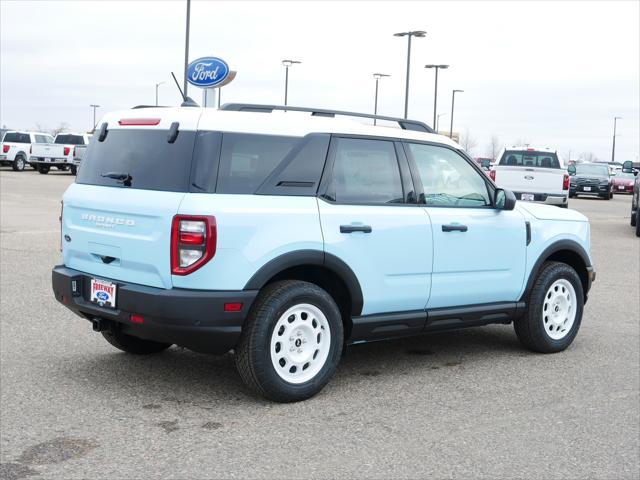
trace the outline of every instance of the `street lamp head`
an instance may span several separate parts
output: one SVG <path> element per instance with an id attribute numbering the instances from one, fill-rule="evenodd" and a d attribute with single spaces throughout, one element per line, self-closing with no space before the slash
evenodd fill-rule
<path id="1" fill-rule="evenodd" d="M 615 116 L 614 119 L 621 119 L 623 118 L 619 116 Z"/>
<path id="2" fill-rule="evenodd" d="M 373 77 L 377 79 L 385 77 L 389 77 L 392 75 L 388 74 L 379 73 L 375 73 L 374 72 Z"/>
<path id="3" fill-rule="evenodd" d="M 394 36 L 401 37 L 407 36 L 407 35 L 411 36 L 420 37 L 425 37 L 427 32 L 425 31 L 407 31 L 409 32 L 404 32 L 394 33 Z"/>
<path id="4" fill-rule="evenodd" d="M 294 64 L 300 64 L 301 62 L 301 61 L 286 59 L 284 60 L 282 60 L 283 67 L 284 66 L 288 67 Z"/>
<path id="5" fill-rule="evenodd" d="M 460 93 L 464 92 L 464 90 L 456 89 L 453 90 L 454 93 L 458 92 Z"/>
<path id="6" fill-rule="evenodd" d="M 429 64 L 424 67 L 425 68 L 429 68 L 429 69 L 433 68 L 440 69 L 445 69 L 449 67 L 449 65 L 439 64 Z"/>

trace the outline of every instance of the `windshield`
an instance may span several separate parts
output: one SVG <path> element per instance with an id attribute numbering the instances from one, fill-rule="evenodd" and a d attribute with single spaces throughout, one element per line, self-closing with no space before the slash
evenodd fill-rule
<path id="1" fill-rule="evenodd" d="M 532 151 L 519 151 L 513 150 L 511 151 L 505 151 L 500 161 L 499 165 L 506 166 L 527 167 L 550 168 L 560 169 L 561 168 L 559 160 L 555 153 Z"/>
<path id="2" fill-rule="evenodd" d="M 9 132 L 5 134 L 3 141 L 5 142 L 22 143 L 28 144 L 31 143 L 29 134 L 25 133 L 13 132 Z"/>
<path id="3" fill-rule="evenodd" d="M 620 172 L 618 172 L 617 174 L 616 172 L 615 178 L 634 179 L 637 177 L 632 173 Z"/>
<path id="4" fill-rule="evenodd" d="M 607 165 L 585 164 L 576 164 L 576 173 L 579 175 L 588 175 L 609 176 L 609 170 Z"/>
<path id="5" fill-rule="evenodd" d="M 84 145 L 84 141 L 83 137 L 79 135 L 63 134 L 58 134 L 55 139 L 55 144 L 79 145 Z"/>

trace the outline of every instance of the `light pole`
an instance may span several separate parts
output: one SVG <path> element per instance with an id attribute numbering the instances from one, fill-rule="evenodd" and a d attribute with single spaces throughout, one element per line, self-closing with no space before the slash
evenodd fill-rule
<path id="1" fill-rule="evenodd" d="M 410 31 L 404 32 L 395 33 L 394 36 L 401 37 L 407 36 L 408 40 L 407 59 L 406 83 L 405 94 L 404 118 L 407 118 L 408 114 L 408 104 L 409 88 L 410 66 L 411 44 L 411 39 L 413 36 L 421 38 L 426 36 L 426 31 Z"/>
<path id="2" fill-rule="evenodd" d="M 452 138 L 453 126 L 454 111 L 455 95 L 458 92 L 462 93 L 465 90 L 454 89 L 452 92 L 452 105 L 451 109 L 450 128 L 450 138 Z"/>
<path id="3" fill-rule="evenodd" d="M 618 119 L 622 119 L 622 117 L 615 116 L 614 119 L 614 126 L 613 139 L 612 154 L 611 161 L 614 162 L 615 160 L 615 145 L 616 137 L 617 121 Z"/>
<path id="4" fill-rule="evenodd" d="M 187 96 L 187 88 L 188 84 L 187 79 L 187 74 L 189 51 L 189 41 L 190 19 L 190 0 L 187 0 L 186 19 L 186 26 L 185 49 L 184 65 L 183 78 L 184 76 L 183 85 L 183 92 L 186 99 Z"/>
<path id="5" fill-rule="evenodd" d="M 100 105 L 95 104 L 91 104 L 90 107 L 93 108 L 93 130 L 95 130 L 96 122 L 96 109 L 100 107 Z"/>
<path id="6" fill-rule="evenodd" d="M 163 81 L 155 84 L 155 106 L 158 106 L 158 87 L 166 82 Z"/>
<path id="7" fill-rule="evenodd" d="M 439 130 L 439 118 L 447 114 L 448 113 L 444 112 L 437 115 L 435 130 L 437 134 Z"/>
<path id="8" fill-rule="evenodd" d="M 375 79 L 375 90 L 374 111 L 374 115 L 377 115 L 378 95 L 378 90 L 379 82 L 380 78 L 386 77 L 390 77 L 390 74 L 374 73 L 373 76 Z M 378 120 L 374 118 L 374 125 L 376 125 L 376 120 Z"/>
<path id="9" fill-rule="evenodd" d="M 439 65 L 433 64 L 429 64 L 424 67 L 428 69 L 435 68 L 435 83 L 434 98 L 433 121 L 433 127 L 436 128 L 436 120 L 437 102 L 438 80 L 438 69 L 446 69 L 450 66 L 441 64 Z"/>
<path id="10" fill-rule="evenodd" d="M 217 90 L 218 95 L 217 102 L 217 106 L 218 110 L 220 109 L 221 101 L 221 87 L 218 87 Z"/>
<path id="11" fill-rule="evenodd" d="M 288 98 L 288 77 L 289 67 L 290 67 L 295 64 L 299 64 L 302 62 L 301 61 L 286 59 L 282 61 L 282 65 L 285 66 L 285 88 L 284 101 L 284 105 L 287 106 Z"/>

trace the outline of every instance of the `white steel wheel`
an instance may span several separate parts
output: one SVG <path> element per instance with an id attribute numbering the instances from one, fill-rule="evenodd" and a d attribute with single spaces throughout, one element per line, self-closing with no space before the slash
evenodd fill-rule
<path id="1" fill-rule="evenodd" d="M 549 288 L 544 298 L 542 312 L 542 319 L 545 332 L 552 340 L 561 340 L 570 332 L 576 318 L 577 306 L 576 294 L 573 286 L 567 279 L 557 279 Z"/>
<path id="2" fill-rule="evenodd" d="M 310 304 L 298 304 L 288 309 L 278 320 L 272 332 L 270 344 L 270 356 L 273 367 L 280 378 L 291 384 L 301 384 L 314 378 L 322 369 L 327 361 L 331 344 L 331 333 L 329 323 L 326 317 L 318 307 Z"/>

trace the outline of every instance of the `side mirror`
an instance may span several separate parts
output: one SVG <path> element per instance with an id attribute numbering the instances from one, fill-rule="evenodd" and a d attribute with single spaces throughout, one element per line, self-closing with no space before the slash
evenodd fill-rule
<path id="1" fill-rule="evenodd" d="M 512 210 L 515 208 L 516 200 L 515 195 L 509 190 L 498 188 L 495 190 L 494 203 L 496 209 L 505 210 Z"/>
<path id="2" fill-rule="evenodd" d="M 576 173 L 576 169 L 575 164 L 571 164 L 573 165 L 569 165 L 567 170 L 570 176 L 571 175 L 575 175 Z"/>
<path id="3" fill-rule="evenodd" d="M 481 167 L 486 170 L 489 170 L 490 168 L 490 160 L 486 159 L 481 161 Z"/>
<path id="4" fill-rule="evenodd" d="M 623 172 L 628 173 L 632 173 L 633 171 L 633 162 L 631 161 L 626 161 L 623 163 L 622 170 Z"/>

